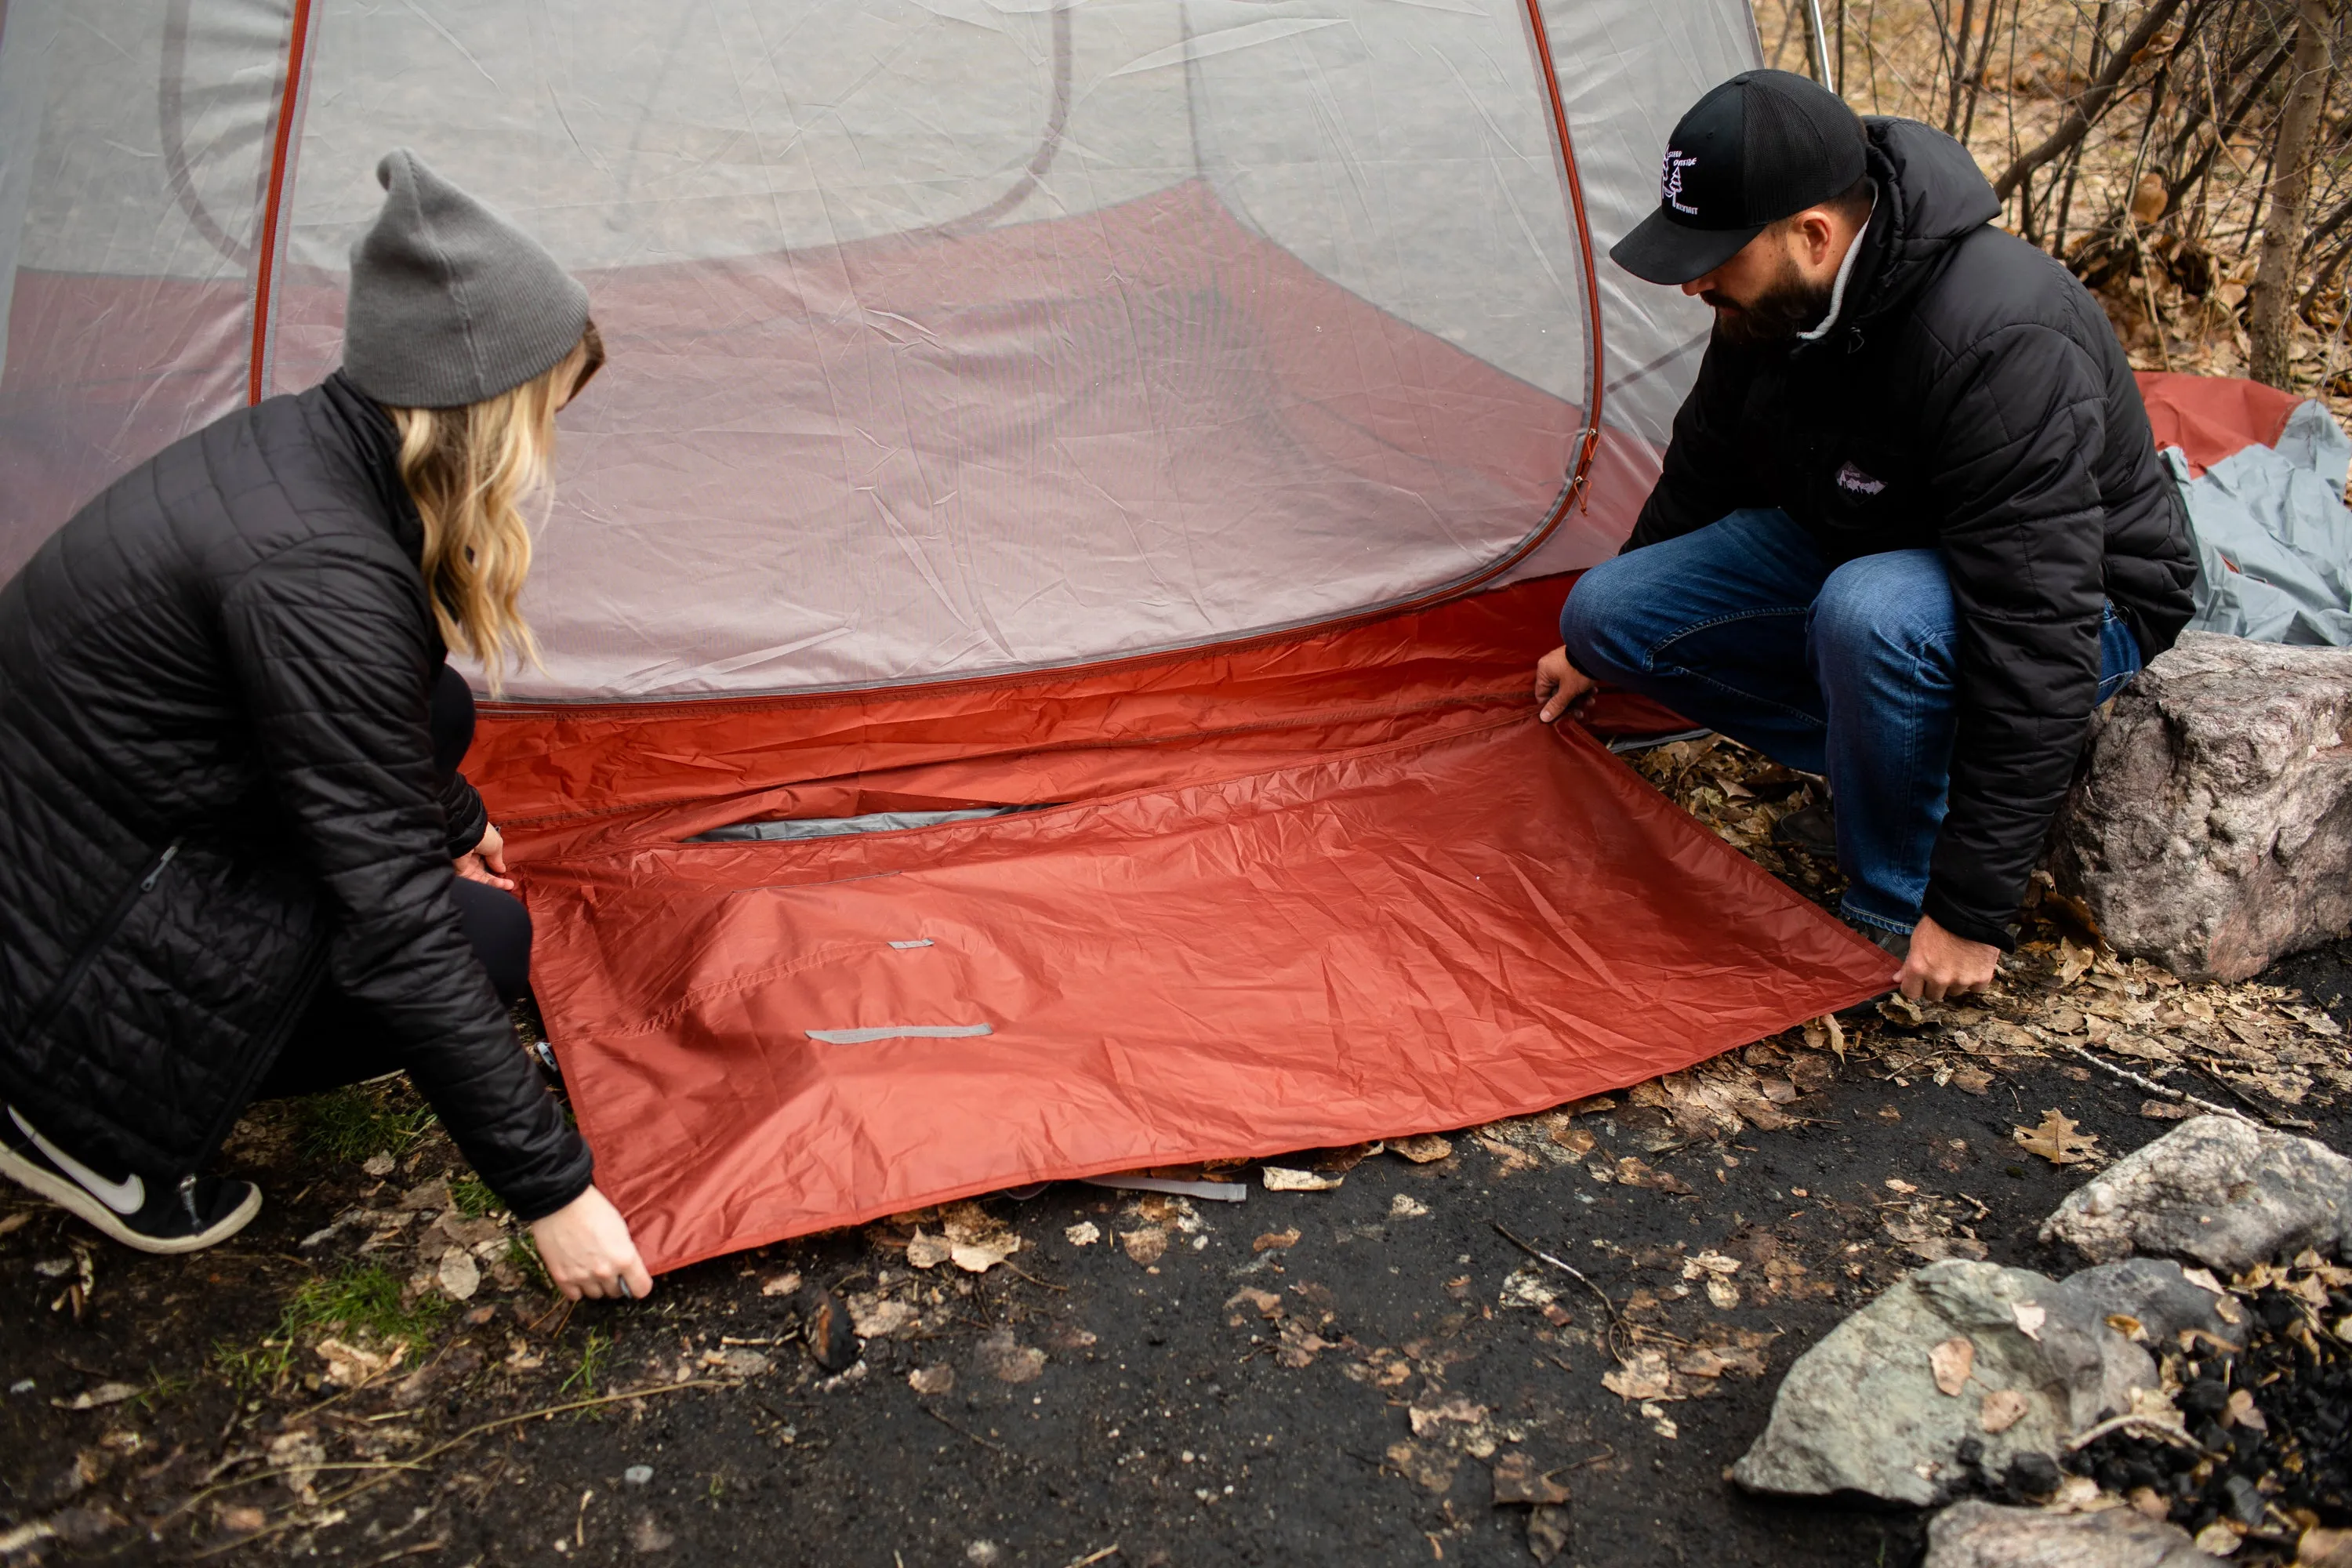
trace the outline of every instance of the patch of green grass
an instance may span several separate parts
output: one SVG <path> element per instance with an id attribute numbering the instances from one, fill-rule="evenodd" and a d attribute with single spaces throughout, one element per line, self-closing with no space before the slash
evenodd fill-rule
<path id="1" fill-rule="evenodd" d="M 405 1084 L 350 1086 L 303 1099 L 295 1108 L 301 1152 L 314 1159 L 359 1163 L 379 1153 L 400 1154 L 434 1122 L 432 1110 L 417 1101 Z"/>
<path id="2" fill-rule="evenodd" d="M 505 1212 L 506 1205 L 485 1183 L 471 1175 L 464 1175 L 450 1181 L 452 1200 L 461 1214 L 469 1218 L 478 1218 L 488 1214 Z"/>
<path id="3" fill-rule="evenodd" d="M 297 1349 L 327 1333 L 362 1334 L 383 1343 L 403 1339 L 415 1347 L 424 1343 L 452 1305 L 446 1298 L 429 1294 L 404 1303 L 402 1280 L 381 1264 L 353 1267 L 304 1282 L 286 1306 L 275 1329 L 256 1345 L 245 1346 L 221 1342 L 215 1346 L 215 1363 L 242 1389 L 279 1381 L 292 1367 Z"/>
<path id="4" fill-rule="evenodd" d="M 593 1397 L 597 1392 L 597 1381 L 604 1374 L 613 1342 L 613 1336 L 604 1330 L 593 1330 L 586 1335 L 576 1367 L 560 1386 L 559 1394 L 572 1394 L 576 1388 L 581 1397 Z"/>

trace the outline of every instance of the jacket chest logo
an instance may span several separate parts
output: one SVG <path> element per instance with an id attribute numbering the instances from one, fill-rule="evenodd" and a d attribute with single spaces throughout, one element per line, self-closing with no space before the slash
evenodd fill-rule
<path id="1" fill-rule="evenodd" d="M 1885 489 L 1885 483 L 1861 469 L 1851 460 L 1847 460 L 1836 472 L 1833 479 L 1840 488 L 1851 493 L 1864 496 L 1876 496 Z"/>

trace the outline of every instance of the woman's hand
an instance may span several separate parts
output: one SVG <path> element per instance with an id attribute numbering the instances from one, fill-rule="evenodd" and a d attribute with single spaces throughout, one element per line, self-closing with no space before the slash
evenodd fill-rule
<path id="1" fill-rule="evenodd" d="M 1564 646 L 1541 657 L 1536 668 L 1533 696 L 1540 705 L 1538 720 L 1549 725 L 1596 689 L 1598 682 L 1576 668 L 1570 660 Z"/>
<path id="2" fill-rule="evenodd" d="M 457 874 L 463 878 L 511 892 L 517 884 L 508 876 L 502 837 L 494 824 L 486 824 L 483 836 L 475 849 L 453 862 Z"/>
<path id="3" fill-rule="evenodd" d="M 542 1263 L 554 1285 L 571 1300 L 590 1298 L 645 1299 L 653 1291 L 652 1279 L 640 1258 L 625 1219 L 598 1188 L 592 1186 L 564 1207 L 531 1224 L 530 1229 Z"/>

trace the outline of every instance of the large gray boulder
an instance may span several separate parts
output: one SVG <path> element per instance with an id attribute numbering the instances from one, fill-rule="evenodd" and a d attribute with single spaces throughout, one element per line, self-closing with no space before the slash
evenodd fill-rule
<path id="1" fill-rule="evenodd" d="M 1732 1479 L 1753 1491 L 1819 1497 L 1849 1490 L 1915 1507 L 1931 1504 L 1965 1481 L 1958 1451 L 1971 1438 L 1980 1444 L 1982 1470 L 2000 1475 L 2019 1454 L 2055 1455 L 2063 1439 L 2109 1413 L 2130 1410 L 2132 1389 L 2158 1387 L 2158 1371 L 2148 1352 L 2105 1321 L 2109 1309 L 2082 1291 L 2033 1272 L 1978 1261 L 1952 1260 L 1929 1266 L 1898 1281 L 1799 1358 L 1783 1379 L 1766 1430 L 1732 1469 Z M 1939 1345 L 1946 1376 L 1956 1387 L 1947 1394 L 1936 1376 Z"/>
<path id="2" fill-rule="evenodd" d="M 1921 1568 L 2189 1568 L 2223 1562 L 2199 1549 L 2179 1527 L 2142 1516 L 2126 1508 L 2070 1514 L 1995 1505 L 1970 1499 L 1943 1510 L 1928 1526 L 1929 1549 Z"/>
<path id="3" fill-rule="evenodd" d="M 2142 1252 L 2183 1258 L 2231 1273 L 2307 1247 L 2339 1256 L 2352 1256 L 2352 1162 L 2315 1142 L 2226 1116 L 2193 1118 L 2115 1163 L 2066 1197 L 2041 1227 L 2042 1239 L 2069 1242 L 2094 1262 L 2111 1262 Z"/>
<path id="4" fill-rule="evenodd" d="M 2095 727 L 2087 764 L 2062 815 L 2052 868 L 2062 890 L 2081 896 L 2116 951 L 2161 963 L 2187 979 L 2241 981 L 2279 958 L 2352 932 L 2352 650 L 2284 647 L 2191 631 L 2140 673 Z"/>

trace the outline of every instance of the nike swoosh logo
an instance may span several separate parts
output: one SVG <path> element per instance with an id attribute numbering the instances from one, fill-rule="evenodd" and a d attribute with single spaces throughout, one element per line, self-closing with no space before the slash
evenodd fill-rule
<path id="1" fill-rule="evenodd" d="M 9 1108 L 9 1119 L 50 1161 L 117 1214 L 127 1216 L 136 1214 L 144 1205 L 145 1195 L 142 1178 L 134 1173 L 121 1182 L 109 1182 L 55 1145 L 26 1122 L 14 1107 Z"/>

